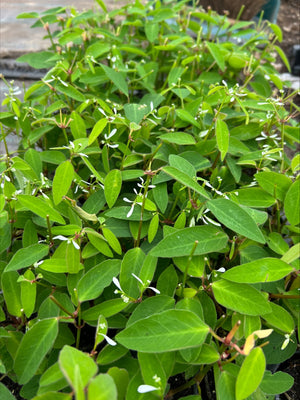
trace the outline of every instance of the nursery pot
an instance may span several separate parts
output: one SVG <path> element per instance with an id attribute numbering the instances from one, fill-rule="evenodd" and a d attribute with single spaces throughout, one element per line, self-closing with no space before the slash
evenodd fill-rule
<path id="1" fill-rule="evenodd" d="M 224 10 L 229 13 L 228 17 L 235 19 L 238 15 L 243 5 L 244 9 L 240 18 L 242 20 L 251 20 L 254 16 L 258 14 L 262 7 L 268 0 L 255 0 L 257 1 L 249 0 L 201 0 L 200 5 L 206 8 L 210 6 L 212 9 L 216 11 L 220 14 L 224 14 Z"/>

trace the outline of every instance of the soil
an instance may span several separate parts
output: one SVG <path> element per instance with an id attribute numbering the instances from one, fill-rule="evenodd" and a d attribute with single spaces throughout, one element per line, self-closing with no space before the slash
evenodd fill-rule
<path id="1" fill-rule="evenodd" d="M 277 23 L 282 30 L 283 35 L 283 39 L 280 46 L 287 56 L 290 58 L 292 54 L 293 45 L 300 45 L 300 0 L 281 0 L 280 10 L 278 14 Z M 280 72 L 286 72 L 286 68 L 281 63 L 280 68 Z"/>

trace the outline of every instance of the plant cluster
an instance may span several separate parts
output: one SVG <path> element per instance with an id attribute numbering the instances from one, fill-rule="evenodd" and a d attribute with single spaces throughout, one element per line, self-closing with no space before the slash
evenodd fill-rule
<path id="1" fill-rule="evenodd" d="M 34 27 L 43 27 L 51 44 L 49 50 L 20 57 L 35 68 L 48 68 L 45 76 L 26 91 L 22 102 L 16 97 L 17 89 L 7 81 L 9 92 L 3 104 L 7 109 L 0 114 L 1 137 L 7 150 L 0 161 L 0 265 L 1 287 L 0 370 L 4 377 L 21 385 L 21 396 L 26 399 L 45 400 L 109 400 L 202 399 L 203 381 L 213 380 L 218 400 L 271 399 L 293 386 L 293 377 L 283 372 L 271 373 L 265 366 L 287 360 L 296 352 L 299 321 L 299 286 L 300 180 L 296 178 L 300 167 L 300 153 L 291 160 L 285 155 L 284 147 L 299 143 L 299 128 L 294 118 L 299 109 L 293 102 L 294 95 L 280 79 L 272 64 L 277 51 L 288 67 L 288 61 L 276 43 L 283 37 L 280 28 L 265 21 L 229 21 L 226 17 L 188 5 L 186 1 L 135 2 L 108 13 L 102 0 L 98 0 L 95 9 L 79 13 L 73 8 L 55 8 L 40 14 L 24 14 L 19 17 L 36 19 Z M 6 147 L 6 136 L 12 134 L 19 135 L 19 149 L 12 154 Z M 0 382 L 0 398 L 14 399 L 13 394 Z M 177 376 L 184 382 L 176 387 Z"/>

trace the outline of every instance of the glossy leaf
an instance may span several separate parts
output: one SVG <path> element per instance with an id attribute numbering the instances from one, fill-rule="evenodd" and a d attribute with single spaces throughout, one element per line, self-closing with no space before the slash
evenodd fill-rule
<path id="1" fill-rule="evenodd" d="M 116 400 L 118 399 L 118 395 L 116 386 L 114 380 L 110 375 L 106 374 L 99 374 L 99 375 L 92 379 L 88 387 L 88 400 Z"/>
<path id="2" fill-rule="evenodd" d="M 59 204 L 63 199 L 63 198 L 67 193 L 71 185 L 74 175 L 74 170 L 72 165 L 70 161 L 67 160 L 58 166 L 55 172 L 55 174 L 52 187 L 53 199 L 55 205 Z"/>
<path id="3" fill-rule="evenodd" d="M 225 67 L 224 55 L 222 53 L 219 46 L 216 44 L 215 43 L 206 41 L 206 46 L 217 64 L 222 71 L 224 71 Z"/>
<path id="4" fill-rule="evenodd" d="M 109 286 L 112 281 L 112 278 L 118 276 L 120 271 L 121 264 L 120 260 L 106 260 L 88 271 L 83 276 L 79 281 L 77 286 L 78 296 L 79 301 L 82 302 L 94 299 L 98 297 L 102 292 L 105 287 Z"/>
<path id="5" fill-rule="evenodd" d="M 279 200 L 284 201 L 286 194 L 290 187 L 292 183 L 291 179 L 285 175 L 279 173 L 263 171 L 255 174 L 255 178 L 261 187 L 266 191 Z"/>
<path id="6" fill-rule="evenodd" d="M 129 349 L 145 352 L 156 353 L 198 346 L 204 342 L 208 332 L 208 327 L 192 312 L 184 310 L 166 310 L 161 313 L 152 315 L 147 318 L 139 320 L 134 323 L 116 335 L 116 340 Z"/>
<path id="7" fill-rule="evenodd" d="M 266 362 L 264 354 L 261 348 L 257 347 L 258 348 L 253 349 L 250 353 L 245 359 L 242 365 L 237 378 L 235 391 L 236 395 L 236 400 L 244 400 L 254 392 L 260 384 L 262 380 L 266 366 Z"/>
<path id="8" fill-rule="evenodd" d="M 235 384 L 236 380 L 234 376 L 228 372 L 223 370 L 217 382 L 216 388 L 217 398 L 219 400 L 236 400 L 235 395 Z"/>
<path id="9" fill-rule="evenodd" d="M 45 201 L 39 197 L 35 197 L 28 195 L 18 195 L 18 200 L 21 204 L 22 206 L 36 214 L 41 217 L 45 219 L 49 216 L 49 219 L 55 222 L 62 223 L 60 224 L 65 224 L 65 222 L 63 218 L 58 211 L 57 211 L 53 208 Z"/>
<path id="10" fill-rule="evenodd" d="M 176 168 L 168 166 L 163 168 L 163 171 L 183 185 L 188 187 L 193 190 L 197 193 L 201 195 L 203 198 L 208 199 L 210 198 L 208 193 L 191 177 Z"/>
<path id="11" fill-rule="evenodd" d="M 139 277 L 139 273 L 145 258 L 144 252 L 139 248 L 135 248 L 128 251 L 123 258 L 121 266 L 120 279 L 120 284 L 126 295 L 130 296 L 137 299 L 140 293 L 138 280 L 132 275 L 132 273 Z"/>
<path id="12" fill-rule="evenodd" d="M 294 268 L 289 265 L 283 261 L 279 259 L 275 258 L 262 258 L 255 261 L 231 268 L 222 275 L 222 278 L 235 282 L 248 283 L 270 282 L 279 280 L 283 278 L 293 272 Z"/>
<path id="13" fill-rule="evenodd" d="M 39 261 L 48 254 L 49 250 L 49 246 L 41 244 L 33 244 L 33 245 L 19 249 L 14 255 L 6 267 L 4 271 L 15 271 L 24 268 L 28 267 Z"/>
<path id="14" fill-rule="evenodd" d="M 110 209 L 113 206 L 118 198 L 121 189 L 122 183 L 122 176 L 120 170 L 111 170 L 106 176 L 104 182 L 104 191 L 106 200 L 109 207 Z"/>
<path id="15" fill-rule="evenodd" d="M 25 384 L 34 376 L 39 366 L 48 352 L 52 347 L 58 333 L 58 320 L 55 318 L 51 319 L 46 319 L 36 322 L 25 334 L 19 347 L 15 358 L 14 369 L 17 375 L 19 384 Z"/>
<path id="16" fill-rule="evenodd" d="M 255 222 L 247 212 L 237 204 L 230 200 L 221 198 L 213 200 L 207 202 L 207 206 L 214 215 L 218 220 L 220 222 L 230 229 L 237 233 L 249 238 L 260 243 L 265 243 L 265 239 L 262 233 L 257 226 Z"/>
<path id="17" fill-rule="evenodd" d="M 223 161 L 227 153 L 229 145 L 229 132 L 227 124 L 222 120 L 219 117 L 216 121 L 215 127 L 217 144 L 219 150 L 221 154 L 221 160 Z"/>
<path id="18" fill-rule="evenodd" d="M 93 360 L 88 354 L 84 353 L 77 349 L 69 346 L 65 345 L 60 352 L 59 357 L 59 366 L 67 380 L 76 393 L 76 400 L 85 400 L 84 389 L 90 380 L 97 372 L 97 366 Z"/>
<path id="19" fill-rule="evenodd" d="M 277 372 L 273 374 L 270 371 L 266 370 L 262 381 L 260 385 L 260 387 L 263 391 L 263 392 L 268 394 L 271 395 L 279 394 L 287 392 L 293 385 L 294 384 L 294 380 L 292 376 L 287 373 L 280 371 Z"/>
<path id="20" fill-rule="evenodd" d="M 195 245 L 195 241 L 199 241 L 193 254 L 196 255 L 206 254 L 212 252 L 218 251 L 222 249 L 226 246 L 228 239 L 227 235 L 217 228 L 209 226 L 195 226 L 197 227 L 185 228 L 167 236 L 163 239 L 152 249 L 150 254 L 157 257 L 176 257 L 189 256 L 192 252 Z"/>
<path id="21" fill-rule="evenodd" d="M 276 328 L 285 333 L 290 334 L 293 332 L 295 326 L 294 321 L 290 313 L 284 308 L 274 303 L 270 303 L 271 309 L 271 313 L 269 313 L 263 316 L 263 317 L 268 324 L 272 327 Z"/>
<path id="22" fill-rule="evenodd" d="M 257 290 L 253 287 L 244 283 L 238 283 L 227 281 L 222 279 L 217 281 L 212 284 L 213 291 L 216 301 L 225 307 L 243 314 L 250 315 L 262 315 L 267 314 L 271 312 L 271 308 L 269 303 L 267 299 Z"/>
<path id="23" fill-rule="evenodd" d="M 93 143 L 102 132 L 106 126 L 108 121 L 107 120 L 106 118 L 103 118 L 98 121 L 97 122 L 94 126 L 91 133 L 90 132 L 88 143 L 90 145 Z"/>
<path id="24" fill-rule="evenodd" d="M 119 90 L 127 96 L 128 96 L 128 86 L 122 74 L 103 64 L 101 64 L 101 66 L 103 69 L 108 78 L 116 85 Z"/>
<path id="25" fill-rule="evenodd" d="M 7 309 L 10 314 L 17 317 L 21 317 L 22 313 L 21 308 L 22 310 L 21 295 L 21 287 L 17 282 L 19 275 L 16 271 L 10 271 L 2 273 L 1 278 L 1 285 Z"/>
<path id="26" fill-rule="evenodd" d="M 250 187 L 252 188 L 247 188 L 235 190 L 235 191 L 230 193 L 231 199 L 235 201 L 239 204 L 244 205 L 249 207 L 262 208 L 270 207 L 275 203 L 275 199 L 272 195 L 258 187 Z"/>
<path id="27" fill-rule="evenodd" d="M 34 310 L 36 299 L 36 282 L 32 282 L 35 280 L 35 276 L 33 272 L 29 269 L 24 273 L 24 277 L 26 280 L 21 281 L 21 298 L 22 308 L 24 311 L 25 315 L 29 318 L 32 314 Z"/>
<path id="28" fill-rule="evenodd" d="M 292 184 L 286 194 L 284 202 L 284 210 L 287 218 L 291 225 L 295 225 L 299 224 L 300 220 L 300 180 L 298 179 Z"/>

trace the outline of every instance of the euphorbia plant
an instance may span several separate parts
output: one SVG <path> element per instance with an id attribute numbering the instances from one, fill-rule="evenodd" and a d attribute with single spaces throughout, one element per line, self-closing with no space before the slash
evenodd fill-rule
<path id="1" fill-rule="evenodd" d="M 275 50 L 289 64 L 276 42 L 281 40 L 280 28 L 266 22 L 229 22 L 227 18 L 178 2 L 136 2 L 108 13 L 104 4 L 98 0 L 94 10 L 78 13 L 75 9 L 55 8 L 42 14 L 30 13 L 19 17 L 36 19 L 34 26 L 43 26 L 51 43 L 50 50 L 20 57 L 34 67 L 49 69 L 45 77 L 27 90 L 23 102 L 17 99 L 12 85 L 4 104 L 8 110 L 1 113 L 1 136 L 6 146 L 6 135 L 17 134 L 20 138 L 19 150 L 1 156 L 1 216 L 0 239 L 1 292 L 0 367 L 4 378 L 22 386 L 21 395 L 27 399 L 140 399 L 184 398 L 186 389 L 191 388 L 189 399 L 201 399 L 202 381 L 210 374 L 218 399 L 270 399 L 292 387 L 293 378 L 284 372 L 271 373 L 265 366 L 289 359 L 296 352 L 299 306 L 299 154 L 289 161 L 283 148 L 299 141 L 299 131 L 295 118 L 298 108 L 293 102 L 294 94 L 281 81 L 272 64 Z M 8 399 L 14 397 L 1 382 L 0 393 Z M 176 387 L 174 376 L 182 375 L 183 384 Z"/>

